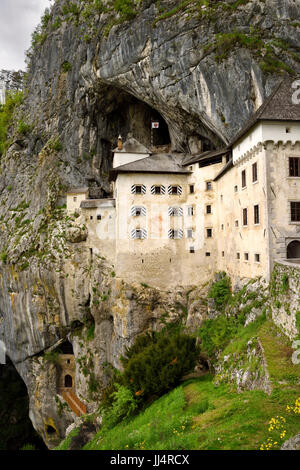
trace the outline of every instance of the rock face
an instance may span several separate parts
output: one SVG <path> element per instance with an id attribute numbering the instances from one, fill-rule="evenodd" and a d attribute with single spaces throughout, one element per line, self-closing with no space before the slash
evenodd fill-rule
<path id="1" fill-rule="evenodd" d="M 92 412 L 100 393 L 108 379 L 108 365 L 120 367 L 119 356 L 138 334 L 150 328 L 160 328 L 162 318 L 174 319 L 185 313 L 192 328 L 200 324 L 205 314 L 203 299 L 205 290 L 198 286 L 188 293 L 176 285 L 173 292 L 161 292 L 150 287 L 125 285 L 123 281 L 114 277 L 113 267 L 100 257 L 91 259 L 85 243 L 86 230 L 76 223 L 76 216 L 67 216 L 64 207 L 66 190 L 71 187 L 88 186 L 103 196 L 110 194 L 109 174 L 113 147 L 120 132 L 125 139 L 129 131 L 146 146 L 150 143 L 150 119 L 158 117 L 165 122 L 173 150 L 194 151 L 202 140 L 204 149 L 228 142 L 271 91 L 281 76 L 273 72 L 298 70 L 300 4 L 291 0 L 249 1 L 223 9 L 222 2 L 213 2 L 206 10 L 162 16 L 155 2 L 144 1 L 134 20 L 123 22 L 122 13 L 118 23 L 108 29 L 117 12 L 86 13 L 83 2 L 75 1 L 76 15 L 63 9 L 64 1 L 57 0 L 36 37 L 31 54 L 24 101 L 15 116 L 15 125 L 11 128 L 8 152 L 1 157 L 0 186 L 1 271 L 0 276 L 0 338 L 5 341 L 8 354 L 26 383 L 30 400 L 30 416 L 34 425 L 49 447 L 55 447 L 75 417 L 57 394 L 57 366 L 43 353 L 67 337 L 72 342 L 76 361 L 76 392 Z M 161 8 L 179 7 L 180 2 L 162 2 Z M 27 124 L 26 130 L 18 125 L 19 120 Z M 270 56 L 270 46 L 277 57 Z"/>

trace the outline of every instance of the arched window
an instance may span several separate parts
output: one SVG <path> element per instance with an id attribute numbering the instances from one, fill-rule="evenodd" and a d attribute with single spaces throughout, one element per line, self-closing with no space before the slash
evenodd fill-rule
<path id="1" fill-rule="evenodd" d="M 287 247 L 287 259 L 294 259 L 299 258 L 300 260 L 300 241 L 296 240 L 295 240 L 291 242 L 290 242 Z"/>
<path id="2" fill-rule="evenodd" d="M 72 388 L 73 384 L 73 382 L 72 377 L 68 374 L 65 376 L 64 385 L 67 388 Z"/>

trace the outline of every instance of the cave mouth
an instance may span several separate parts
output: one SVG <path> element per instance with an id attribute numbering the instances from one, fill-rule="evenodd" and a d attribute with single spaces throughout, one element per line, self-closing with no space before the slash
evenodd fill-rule
<path id="1" fill-rule="evenodd" d="M 127 93 L 118 89 L 111 88 L 105 98 L 105 103 L 102 107 L 102 111 L 106 112 L 106 118 L 108 129 L 109 139 L 115 146 L 118 135 L 121 135 L 124 141 L 131 136 L 144 145 L 152 150 L 156 147 L 163 146 L 169 146 L 171 142 L 168 124 L 160 113 L 146 103 Z M 105 138 L 102 144 L 105 145 Z"/>
<path id="2" fill-rule="evenodd" d="M 60 350 L 62 354 L 72 355 L 74 354 L 73 347 L 72 343 L 69 341 L 67 340 L 65 341 L 59 345 L 59 350 Z"/>
<path id="3" fill-rule="evenodd" d="M 36 450 L 48 450 L 42 439 L 35 430 L 29 417 L 29 399 L 26 386 L 10 359 L 6 355 L 6 363 L 0 365 L 0 450 L 8 450 L 12 451 L 24 448 L 28 448 Z"/>

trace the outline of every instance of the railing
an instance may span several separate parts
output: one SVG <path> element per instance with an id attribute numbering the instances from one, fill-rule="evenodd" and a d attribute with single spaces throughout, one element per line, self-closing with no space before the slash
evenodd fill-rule
<path id="1" fill-rule="evenodd" d="M 80 416 L 87 413 L 87 411 L 86 407 L 81 401 L 75 394 L 72 390 L 69 390 L 65 389 L 62 391 L 62 395 L 64 399 L 68 404 L 74 413 L 78 416 Z"/>

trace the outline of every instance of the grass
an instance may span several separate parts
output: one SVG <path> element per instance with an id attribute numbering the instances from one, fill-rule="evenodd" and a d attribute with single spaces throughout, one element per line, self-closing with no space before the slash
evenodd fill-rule
<path id="1" fill-rule="evenodd" d="M 300 388 L 279 393 L 276 389 L 270 397 L 262 391 L 250 391 L 238 393 L 226 384 L 215 388 L 212 376 L 208 375 L 201 378 L 188 381 L 168 394 L 162 397 L 137 416 L 120 424 L 108 431 L 100 430 L 93 439 L 83 448 L 90 450 L 124 450 L 128 449 L 155 450 L 191 450 L 195 449 L 208 450 L 242 450 L 259 449 L 260 445 L 269 437 L 268 422 L 273 416 L 282 415 L 287 417 L 286 429 L 287 433 L 287 438 L 299 432 L 300 417 L 294 416 L 287 416 L 285 409 L 287 404 L 293 403 L 300 392 Z"/>
<path id="2" fill-rule="evenodd" d="M 266 362 L 273 390 L 270 395 L 258 390 L 245 391 L 238 393 L 234 385 L 222 383 L 218 386 L 215 385 L 213 376 L 209 374 L 197 379 L 189 380 L 155 401 L 137 415 L 123 421 L 111 429 L 102 428 L 84 448 L 88 450 L 226 450 L 257 450 L 271 437 L 278 443 L 274 448 L 279 448 L 284 441 L 299 433 L 300 425 L 300 416 L 287 412 L 286 407 L 295 403 L 296 399 L 300 397 L 300 365 L 293 364 L 291 358 L 293 351 L 289 341 L 271 321 L 263 315 L 246 327 L 239 327 L 233 333 L 231 340 L 223 351 L 223 355 L 235 353 L 237 358 L 242 354 L 250 338 L 259 338 L 264 349 Z M 278 430 L 268 431 L 271 418 L 282 417 L 286 420 L 284 427 L 286 434 L 282 439 Z M 60 447 L 68 448 L 64 440 Z"/>

